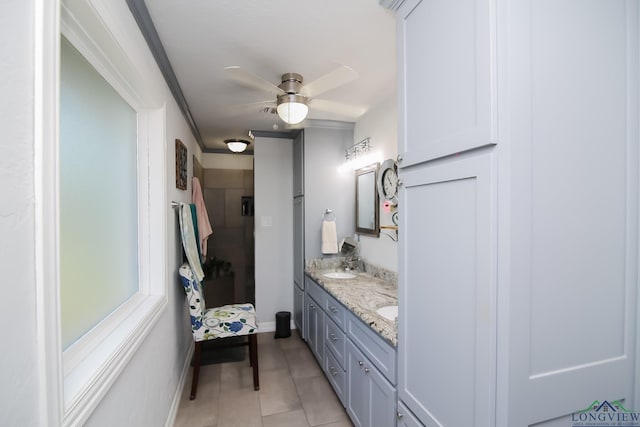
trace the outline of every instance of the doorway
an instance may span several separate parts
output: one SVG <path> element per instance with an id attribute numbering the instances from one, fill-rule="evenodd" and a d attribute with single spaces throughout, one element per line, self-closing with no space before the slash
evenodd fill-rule
<path id="1" fill-rule="evenodd" d="M 249 302 L 255 305 L 255 255 L 253 203 L 254 189 L 254 170 L 208 169 L 204 168 L 200 174 L 203 190 L 203 196 L 213 231 L 207 242 L 208 246 L 207 255 L 204 265 L 205 274 L 204 285 L 204 294 L 207 307 L 215 307 L 228 304 Z"/>

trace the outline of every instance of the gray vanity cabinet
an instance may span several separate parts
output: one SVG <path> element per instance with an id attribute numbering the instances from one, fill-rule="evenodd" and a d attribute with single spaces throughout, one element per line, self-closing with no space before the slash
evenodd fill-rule
<path id="1" fill-rule="evenodd" d="M 307 342 L 316 357 L 324 357 L 322 364 L 323 369 L 338 397 L 345 407 L 355 426 L 361 427 L 370 426 L 388 427 L 395 426 L 397 393 L 395 385 L 396 373 L 396 350 L 368 325 L 313 280 L 307 276 L 305 287 L 307 318 Z"/>

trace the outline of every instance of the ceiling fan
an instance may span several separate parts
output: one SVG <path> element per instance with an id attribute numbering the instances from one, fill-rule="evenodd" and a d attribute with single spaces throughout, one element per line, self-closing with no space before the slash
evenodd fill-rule
<path id="1" fill-rule="evenodd" d="M 365 107 L 345 104 L 333 101 L 318 99 L 316 96 L 355 80 L 359 75 L 350 67 L 343 65 L 309 83 L 303 84 L 303 76 L 297 73 L 286 73 L 282 75 L 280 84 L 276 85 L 237 66 L 229 66 L 224 69 L 230 79 L 244 86 L 260 90 L 275 95 L 277 100 L 260 102 L 257 104 L 275 104 L 277 108 L 277 113 L 285 123 L 293 125 L 300 123 L 306 118 L 309 108 L 336 113 L 354 118 L 359 116 L 365 112 Z"/>

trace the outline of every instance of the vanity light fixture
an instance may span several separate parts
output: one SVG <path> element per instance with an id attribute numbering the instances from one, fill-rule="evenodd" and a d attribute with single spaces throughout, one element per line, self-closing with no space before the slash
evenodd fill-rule
<path id="1" fill-rule="evenodd" d="M 366 138 L 352 145 L 352 146 L 345 150 L 345 158 L 347 162 L 352 161 L 358 158 L 369 153 L 372 147 L 370 143 L 370 138 Z"/>
<path id="2" fill-rule="evenodd" d="M 235 153 L 239 153 L 245 151 L 245 150 L 249 144 L 249 141 L 241 139 L 228 139 L 224 141 L 227 145 L 230 151 L 234 152 Z"/>
<path id="3" fill-rule="evenodd" d="M 345 163 L 338 167 L 340 171 L 354 170 L 359 169 L 367 165 L 381 161 L 382 157 L 381 153 L 378 151 L 373 151 L 369 136 L 368 137 L 354 144 L 345 150 Z"/>

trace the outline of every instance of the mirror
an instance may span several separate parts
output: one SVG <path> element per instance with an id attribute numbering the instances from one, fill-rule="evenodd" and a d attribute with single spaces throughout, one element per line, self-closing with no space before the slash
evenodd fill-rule
<path id="1" fill-rule="evenodd" d="M 377 188 L 377 183 L 378 163 L 377 163 L 355 170 L 356 200 L 356 233 L 371 236 L 379 237 L 379 202 Z"/>

